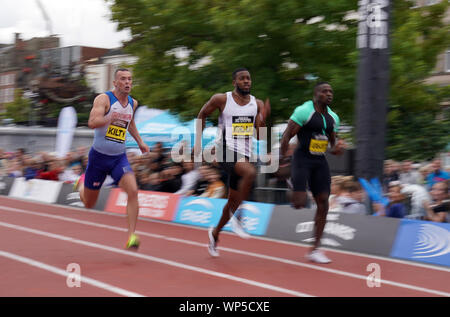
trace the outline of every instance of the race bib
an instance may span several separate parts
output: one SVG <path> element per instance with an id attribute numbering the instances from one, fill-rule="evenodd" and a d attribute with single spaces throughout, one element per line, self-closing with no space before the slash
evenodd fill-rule
<path id="1" fill-rule="evenodd" d="M 316 155 L 324 155 L 328 147 L 328 138 L 324 135 L 317 135 L 312 138 L 311 137 L 310 143 L 309 150 L 311 154 Z"/>
<path id="2" fill-rule="evenodd" d="M 247 138 L 252 137 L 253 133 L 254 121 L 253 123 L 254 117 L 252 116 L 233 116 L 232 119 L 232 137 L 235 138 Z"/>
<path id="3" fill-rule="evenodd" d="M 105 137 L 105 139 L 116 142 L 120 143 L 124 143 L 125 142 L 127 129 L 128 122 L 119 120 L 118 120 L 108 126 L 107 131 Z"/>

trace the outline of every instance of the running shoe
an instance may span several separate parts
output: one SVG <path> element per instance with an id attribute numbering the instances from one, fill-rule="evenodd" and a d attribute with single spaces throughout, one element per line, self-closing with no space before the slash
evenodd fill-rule
<path id="1" fill-rule="evenodd" d="M 129 249 L 138 249 L 139 245 L 140 245 L 140 241 L 138 236 L 137 235 L 133 233 L 134 234 L 131 234 L 126 244 L 126 248 Z"/>
<path id="2" fill-rule="evenodd" d="M 244 239 L 246 239 L 250 238 L 250 236 L 244 229 L 241 219 L 237 217 L 231 213 L 230 216 L 230 223 L 232 231 L 234 232 L 240 237 Z"/>
<path id="3" fill-rule="evenodd" d="M 80 175 L 74 183 L 73 187 L 73 191 L 78 191 L 79 184 L 82 184 L 84 181 L 85 175 L 84 173 Z"/>
<path id="4" fill-rule="evenodd" d="M 213 257 L 217 257 L 219 256 L 219 252 L 217 250 L 217 244 L 216 239 L 215 241 L 212 231 L 213 233 L 213 229 L 212 227 L 208 229 L 208 239 L 209 237 L 208 250 L 209 254 Z"/>
<path id="5" fill-rule="evenodd" d="M 326 264 L 332 262 L 328 257 L 326 257 L 324 253 L 320 250 L 316 249 L 306 255 L 306 257 L 309 261 L 321 264 Z"/>

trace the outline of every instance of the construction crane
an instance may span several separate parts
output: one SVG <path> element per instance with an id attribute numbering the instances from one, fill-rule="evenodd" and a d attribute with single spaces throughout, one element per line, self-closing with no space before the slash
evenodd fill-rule
<path id="1" fill-rule="evenodd" d="M 39 8 L 40 9 L 45 21 L 46 21 L 46 25 L 47 31 L 50 33 L 48 34 L 49 36 L 53 35 L 53 33 L 51 21 L 41 1 L 40 0 L 36 0 L 36 2 Z"/>

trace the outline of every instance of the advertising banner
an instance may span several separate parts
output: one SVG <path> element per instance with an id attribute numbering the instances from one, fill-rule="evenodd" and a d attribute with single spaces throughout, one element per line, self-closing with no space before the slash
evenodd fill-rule
<path id="1" fill-rule="evenodd" d="M 183 197 L 180 202 L 177 214 L 174 221 L 178 223 L 206 227 L 216 226 L 222 214 L 223 208 L 228 200 L 222 199 L 218 199 L 198 197 Z M 241 218 L 245 231 L 252 235 L 264 235 L 266 231 L 272 211 L 274 205 L 270 204 L 251 202 L 244 201 L 240 206 Z M 232 231 L 229 222 L 223 230 L 228 231 Z"/>
<path id="2" fill-rule="evenodd" d="M 392 218 L 329 212 L 321 243 L 324 246 L 345 250 L 365 253 L 377 255 L 389 256 L 396 234 L 399 224 L 399 220 Z M 315 210 L 304 209 L 296 210 L 289 206 L 276 206 L 273 211 L 272 216 L 267 231 L 266 236 L 273 238 L 297 242 L 310 243 L 314 242 L 314 222 Z"/>
<path id="3" fill-rule="evenodd" d="M 73 190 L 73 184 L 63 184 L 56 202 L 58 204 L 71 206 L 84 208 L 84 204 L 82 202 L 80 198 L 79 192 Z M 103 211 L 110 192 L 110 188 L 101 188 L 100 190 L 98 199 L 96 205 L 92 208 L 94 209 Z"/>
<path id="4" fill-rule="evenodd" d="M 48 203 L 55 203 L 58 197 L 62 184 L 62 182 L 52 181 L 48 180 L 34 179 L 26 180 L 22 177 L 18 178 L 15 178 L 14 182 L 9 193 L 9 196 L 12 197 L 43 202 Z"/>
<path id="5" fill-rule="evenodd" d="M 450 223 L 441 223 L 404 219 L 401 222 L 395 242 L 390 256 L 404 259 L 442 265 L 450 267 Z"/>
<path id="6" fill-rule="evenodd" d="M 14 178 L 5 176 L 3 177 L 0 176 L 0 195 L 8 195 L 9 192 L 14 181 Z"/>
<path id="7" fill-rule="evenodd" d="M 174 194 L 169 193 L 146 191 L 140 190 L 138 194 L 139 208 L 139 216 L 168 221 L 172 221 L 177 207 L 178 206 L 179 196 Z M 118 188 L 111 189 L 111 191 L 104 210 L 115 213 L 126 214 L 127 194 Z"/>

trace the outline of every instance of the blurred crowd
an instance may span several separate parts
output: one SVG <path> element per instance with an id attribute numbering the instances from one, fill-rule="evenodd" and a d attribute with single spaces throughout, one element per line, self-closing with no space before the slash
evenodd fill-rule
<path id="1" fill-rule="evenodd" d="M 357 214 L 426 220 L 438 222 L 450 222 L 450 196 L 449 192 L 450 170 L 443 168 L 441 159 L 437 157 L 431 162 L 415 163 L 408 160 L 398 162 L 391 160 L 386 160 L 384 164 L 384 172 L 380 184 L 381 195 L 383 199 L 375 200 L 371 197 L 360 181 L 351 176 L 333 176 L 331 186 L 330 211 L 334 211 Z"/>
<path id="2" fill-rule="evenodd" d="M 135 174 L 139 189 L 175 193 L 188 196 L 198 196 L 214 198 L 224 198 L 226 194 L 225 176 L 215 163 L 204 165 L 194 170 L 194 162 L 175 163 L 170 156 L 170 151 L 165 151 L 161 143 L 157 143 L 150 152 L 142 155 L 132 151 L 127 153 L 128 159 Z M 25 149 L 20 148 L 13 152 L 6 152 L 0 149 L 0 176 L 23 177 L 27 180 L 32 179 L 39 179 L 61 181 L 67 183 L 74 183 L 86 169 L 88 160 L 88 148 L 80 147 L 75 151 L 69 152 L 62 158 L 58 157 L 56 153 L 40 152 L 32 154 L 27 153 Z M 113 181 L 109 176 L 105 181 L 104 186 L 110 186 Z"/>
<path id="3" fill-rule="evenodd" d="M 358 214 L 427 220 L 439 222 L 450 222 L 450 197 L 449 193 L 450 171 L 442 166 L 442 160 L 438 157 L 431 162 L 415 163 L 407 160 L 400 162 L 389 160 L 385 161 L 384 168 L 384 173 L 380 182 L 380 188 L 384 201 L 373 200 L 360 181 L 352 176 L 332 176 L 330 202 L 330 211 Z M 128 159 L 135 173 L 139 189 L 143 190 L 167 192 L 188 196 L 197 196 L 215 198 L 225 198 L 227 194 L 226 184 L 226 176 L 217 163 L 204 164 L 194 169 L 194 162 L 187 161 L 179 163 L 173 161 L 170 155 L 170 151 L 165 150 L 161 143 L 157 143 L 149 153 L 142 154 L 134 152 L 127 152 Z M 80 147 L 76 151 L 70 152 L 63 158 L 59 158 L 55 153 L 42 152 L 31 154 L 27 153 L 25 149 L 18 149 L 14 152 L 6 152 L 0 149 L 0 176 L 21 177 L 28 179 L 40 179 L 60 181 L 67 183 L 74 183 L 86 169 L 88 158 L 88 148 Z M 112 185 L 112 179 L 106 179 L 104 186 Z M 285 172 L 289 175 L 289 167 Z"/>

